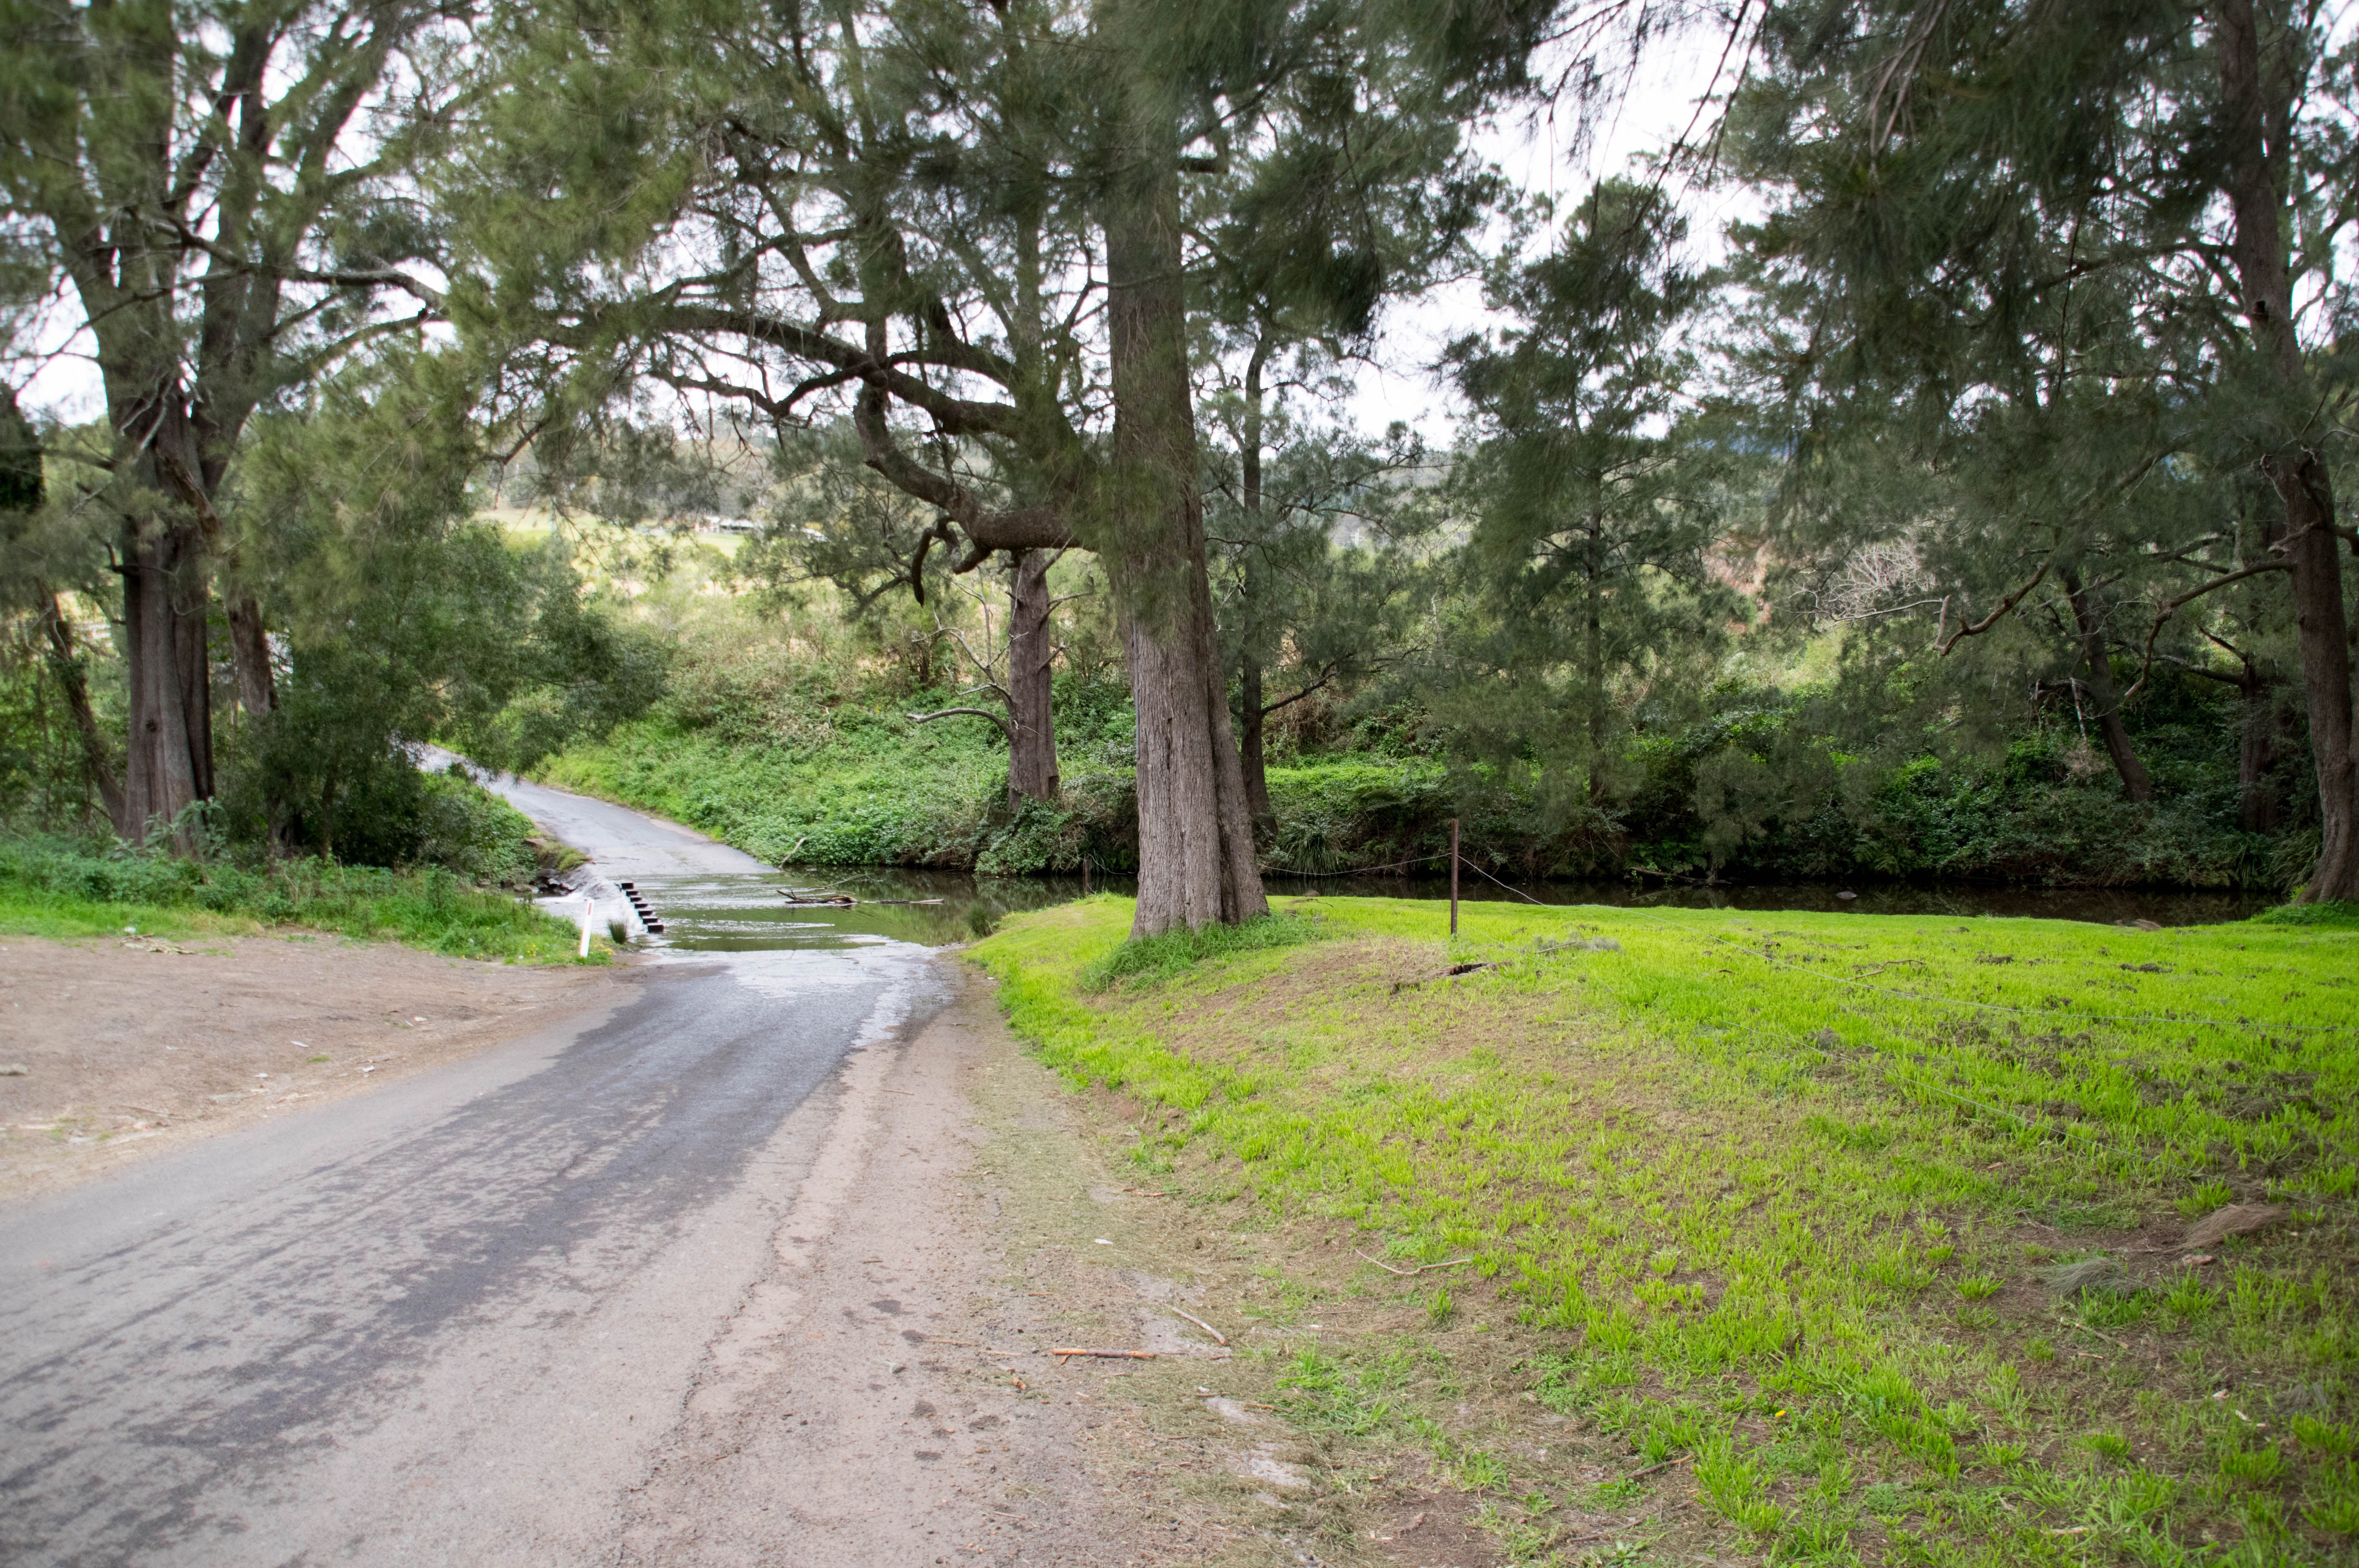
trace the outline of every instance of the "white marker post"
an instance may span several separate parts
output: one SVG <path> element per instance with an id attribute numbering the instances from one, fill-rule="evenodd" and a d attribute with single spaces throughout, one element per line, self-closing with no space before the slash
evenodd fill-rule
<path id="1" fill-rule="evenodd" d="M 584 960 L 589 956 L 592 937 L 592 927 L 594 910 L 594 900 L 585 892 L 583 899 L 579 955 Z"/>

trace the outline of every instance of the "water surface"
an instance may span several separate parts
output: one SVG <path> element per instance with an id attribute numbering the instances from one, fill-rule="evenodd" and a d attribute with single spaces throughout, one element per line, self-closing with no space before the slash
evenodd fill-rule
<path id="1" fill-rule="evenodd" d="M 1006 915 L 1071 901 L 1082 892 L 1079 876 L 1000 877 L 914 869 L 799 867 L 775 873 L 712 871 L 639 877 L 638 885 L 667 926 L 658 945 L 683 952 L 745 952 L 781 949 L 839 949 L 897 942 L 936 946 L 987 935 Z M 2243 919 L 2275 901 L 2244 892 L 1843 885 L 1834 883 L 1642 887 L 1625 881 L 1536 881 L 1510 890 L 1470 871 L 1461 878 L 1461 898 L 1468 903 L 1528 900 L 1549 905 L 1815 911 L 1882 914 L 2054 918 L 2112 924 L 2145 919 L 2167 925 L 2210 924 Z M 1370 896 L 1447 900 L 1448 879 L 1350 876 L 1319 879 L 1271 874 L 1264 884 L 1274 902 L 1321 896 Z M 847 906 L 789 903 L 789 892 L 809 895 L 842 893 L 862 901 Z M 1136 890 L 1135 878 L 1095 876 L 1092 890 L 1128 894 Z"/>

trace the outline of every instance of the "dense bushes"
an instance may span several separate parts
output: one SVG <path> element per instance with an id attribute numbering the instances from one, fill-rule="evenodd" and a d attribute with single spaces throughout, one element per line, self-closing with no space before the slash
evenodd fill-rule
<path id="1" fill-rule="evenodd" d="M 1635 870 L 1727 881 L 1915 879 L 2077 885 L 2287 886 L 2306 867 L 2301 827 L 2270 837 L 2238 828 L 2234 731 L 2179 701 L 2138 734 L 2159 786 L 2154 805 L 2130 804 L 2114 775 L 2071 730 L 2035 730 L 1985 756 L 1965 748 L 1852 755 L 1813 727 L 1812 696 L 1756 687 L 1717 692 L 1704 718 L 1636 729 L 1610 795 L 1556 798 L 1545 775 L 1449 762 L 1447 721 L 1410 706 L 1357 714 L 1341 707 L 1273 758 L 1267 773 L 1275 821 L 1263 841 L 1268 868 L 1319 873 L 1434 861 L 1459 817 L 1469 857 L 1506 877 L 1621 877 Z M 555 760 L 549 781 L 661 812 L 780 863 L 923 865 L 1008 873 L 1133 867 L 1136 849 L 1127 702 L 1110 682 L 1060 684 L 1059 715 L 1064 798 L 1010 815 L 1004 806 L 1005 750 L 989 725 L 963 719 L 914 726 L 904 711 L 948 702 L 941 691 L 898 697 L 844 676 L 845 663 L 791 661 L 747 649 L 741 668 L 710 648 L 682 650 L 686 670 L 653 717 Z"/>

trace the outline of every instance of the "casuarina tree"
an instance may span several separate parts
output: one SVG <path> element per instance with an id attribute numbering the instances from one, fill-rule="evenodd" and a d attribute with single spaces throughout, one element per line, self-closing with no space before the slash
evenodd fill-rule
<path id="1" fill-rule="evenodd" d="M 2275 504 L 2256 533 L 2237 525 L 2233 503 L 2195 551 L 2131 536 L 2130 551 L 2190 570 L 2190 584 L 2150 591 L 2145 643 L 2191 603 L 2267 579 L 2287 585 L 2315 773 L 2322 847 L 2302 893 L 2314 901 L 2359 899 L 2359 759 L 2354 756 L 2354 687 L 2341 553 L 2351 531 L 2336 520 L 2331 475 L 2342 433 L 2331 415 L 2346 393 L 2341 359 L 2321 351 L 2342 308 L 2334 267 L 2354 225 L 2352 50 L 2330 45 L 2328 8 L 2300 0 L 2144 1 L 2093 8 L 2006 0 L 1934 5 L 1814 3 L 1771 6 L 1759 36 L 1759 66 L 1733 121 L 1736 172 L 1767 187 L 1773 212 L 1752 243 L 1784 282 L 1806 283 L 1819 302 L 1792 372 L 1836 398 L 1865 378 L 1898 377 L 1980 418 L 1994 399 L 2033 406 L 1994 371 L 2037 372 L 2036 357 L 2009 352 L 2030 325 L 2116 408 L 2124 394 L 2152 397 L 2154 430 L 2121 447 L 2108 474 L 2072 465 L 2090 483 L 2049 546 L 2023 557 L 2006 589 L 1965 610 L 1945 635 L 1979 634 L 2027 603 L 2050 579 L 2060 585 L 2093 684 L 2103 630 L 2084 567 L 2094 520 L 2164 464 L 2263 479 Z M 2129 793 L 2143 794 L 2143 771 L 2110 728 L 2106 738 Z M 1813 452 L 1799 426 L 1792 451 Z"/>
<path id="2" fill-rule="evenodd" d="M 5 243 L 53 277 L 97 360 L 112 445 L 85 515 L 105 520 L 122 583 L 122 644 L 129 672 L 129 738 L 116 826 L 135 838 L 214 793 L 208 613 L 221 593 L 239 702 L 258 717 L 276 706 L 262 609 L 238 573 L 222 497 L 247 420 L 269 400 L 362 343 L 434 314 L 440 295 L 410 267 L 430 248 L 430 226 L 399 188 L 410 124 L 434 115 L 445 30 L 461 18 L 452 5 L 397 1 L 71 5 L 57 0 L 6 0 L 0 26 L 11 44 L 0 70 L 0 185 L 15 215 Z M 407 318 L 375 308 L 391 291 L 417 308 Z"/>
<path id="3" fill-rule="evenodd" d="M 472 325 L 484 337 L 555 351 L 558 372 L 592 391 L 653 380 L 686 396 L 730 399 L 783 424 L 848 416 L 872 469 L 938 513 L 921 549 L 946 545 L 970 570 L 993 555 L 1082 545 L 1101 552 L 1123 616 L 1137 710 L 1142 868 L 1137 932 L 1251 917 L 1264 910 L 1206 577 L 1190 353 L 1190 188 L 1277 145 L 1269 104 L 1352 105 L 1358 81 L 1396 81 L 1414 112 L 1452 124 L 1519 74 L 1548 11 L 1510 5 L 1438 17 L 1409 5 L 1252 4 L 1187 11 L 1142 5 L 955 6 L 907 1 L 863 7 L 729 10 L 686 29 L 658 15 L 513 11 L 485 58 L 500 81 L 536 83 L 532 103 L 486 95 L 481 156 L 463 171 L 484 284 L 463 290 Z M 936 439 L 989 458 L 986 484 L 926 457 Z"/>

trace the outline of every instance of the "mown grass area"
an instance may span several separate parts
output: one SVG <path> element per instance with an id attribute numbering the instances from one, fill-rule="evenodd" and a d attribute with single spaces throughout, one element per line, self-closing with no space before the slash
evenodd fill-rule
<path id="1" fill-rule="evenodd" d="M 390 940 L 444 955 L 527 963 L 581 963 L 576 928 L 502 892 L 476 890 L 440 867 L 408 872 L 344 866 L 318 860 L 288 860 L 254 871 L 230 863 L 98 850 L 64 841 L 0 841 L 0 934 L 66 939 L 130 934 L 165 938 L 228 935 L 266 935 L 284 928 L 325 931 L 358 939 Z M 602 938 L 593 941 L 589 963 L 607 963 L 613 947 Z"/>
<path id="2" fill-rule="evenodd" d="M 1578 1562 L 1679 1541 L 1674 1493 L 1710 1522 L 1686 1545 L 1792 1562 L 2146 1563 L 2348 1562 L 2359 1541 L 2359 925 L 2347 913 L 2165 931 L 2026 920 L 1471 905 L 1454 946 L 1431 903 L 1305 900 L 1287 912 L 1330 939 L 1223 951 L 1114 975 L 1131 906 L 1103 896 L 1016 919 L 976 948 L 1017 1029 L 1064 1073 L 1126 1094 L 1139 1113 L 1138 1159 L 1166 1189 L 1327 1238 L 1341 1274 L 1284 1286 L 1421 1304 L 1417 1327 L 1303 1352 L 1287 1368 L 1288 1418 L 1361 1443 L 1423 1447 L 1442 1472 L 1486 1493 L 1504 1544 L 1517 1560 Z M 1543 1461 L 1520 1419 L 1560 1415 L 1620 1470 L 1601 1481 Z M 2190 1227 L 2231 1203 L 2280 1208 L 2266 1228 L 2186 1248 Z M 1572 1521 L 1642 1508 L 1660 1492 L 1655 1521 L 1586 1545 Z M 1468 1261 L 1406 1278 L 1350 1260 L 1360 1248 L 1402 1269 Z"/>

